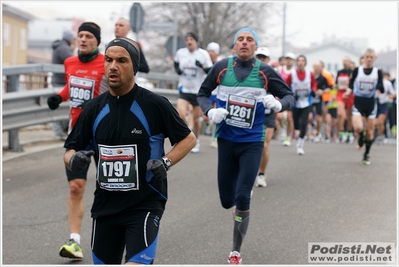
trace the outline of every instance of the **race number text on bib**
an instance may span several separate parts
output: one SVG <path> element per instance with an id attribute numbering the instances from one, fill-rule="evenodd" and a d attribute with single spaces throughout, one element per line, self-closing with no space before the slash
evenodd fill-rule
<path id="1" fill-rule="evenodd" d="M 226 109 L 230 113 L 226 115 L 225 123 L 229 125 L 241 128 L 252 128 L 255 115 L 256 107 L 257 102 L 255 98 L 251 98 L 235 95 L 230 94 L 227 100 Z"/>
<path id="2" fill-rule="evenodd" d="M 139 185 L 138 180 L 139 175 L 137 169 L 137 145 L 129 145 L 111 146 L 99 145 L 99 159 L 98 164 L 97 179 L 101 188 L 104 189 L 114 191 L 118 191 L 139 190 Z"/>
<path id="3" fill-rule="evenodd" d="M 373 93 L 374 89 L 374 82 L 372 81 L 359 81 L 359 93 L 361 94 L 368 95 Z"/>
<path id="4" fill-rule="evenodd" d="M 310 93 L 308 89 L 306 88 L 304 89 L 296 89 L 295 91 L 295 95 L 300 98 L 305 98 L 309 97 L 309 93 Z"/>
<path id="5" fill-rule="evenodd" d="M 190 79 L 196 77 L 197 75 L 197 68 L 196 66 L 192 67 L 194 66 L 187 66 L 186 68 L 185 66 L 183 72 L 184 76 L 185 76 Z"/>
<path id="6" fill-rule="evenodd" d="M 71 76 L 69 81 L 70 95 L 70 106 L 76 108 L 83 108 L 86 103 L 93 98 L 95 81 L 93 80 L 82 78 Z"/>
<path id="7" fill-rule="evenodd" d="M 338 89 L 343 90 L 347 89 L 349 84 L 349 76 L 338 76 L 337 83 L 338 81 Z"/>

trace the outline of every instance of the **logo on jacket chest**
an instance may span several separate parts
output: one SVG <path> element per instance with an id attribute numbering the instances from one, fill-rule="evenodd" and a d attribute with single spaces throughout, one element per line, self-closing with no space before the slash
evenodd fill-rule
<path id="1" fill-rule="evenodd" d="M 142 134 L 142 130 L 134 128 L 131 132 L 133 134 L 140 134 L 138 135 Z"/>

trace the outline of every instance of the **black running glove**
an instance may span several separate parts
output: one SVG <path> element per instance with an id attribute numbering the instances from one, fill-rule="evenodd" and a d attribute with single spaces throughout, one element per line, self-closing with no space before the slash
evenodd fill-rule
<path id="1" fill-rule="evenodd" d="M 179 75 L 183 74 L 183 72 L 179 67 L 179 63 L 178 62 L 174 62 L 174 67 L 177 74 Z"/>
<path id="2" fill-rule="evenodd" d="M 80 150 L 81 151 L 77 151 L 70 159 L 69 163 L 70 169 L 74 172 L 79 172 L 86 168 L 91 163 L 91 159 L 90 157 L 96 153 L 92 150 L 88 151 Z"/>
<path id="3" fill-rule="evenodd" d="M 163 160 L 151 159 L 147 163 L 147 170 L 151 170 L 151 171 L 154 175 L 155 178 L 159 180 L 163 180 L 167 178 L 167 171 L 163 162 L 161 161 Z"/>
<path id="4" fill-rule="evenodd" d="M 196 60 L 195 64 L 197 64 L 195 65 L 201 68 L 203 68 L 203 66 L 201 62 L 197 60 Z"/>
<path id="5" fill-rule="evenodd" d="M 47 99 L 47 103 L 50 109 L 53 110 L 57 109 L 59 106 L 59 105 L 62 101 L 62 99 L 60 95 L 56 94 L 52 96 L 51 96 Z"/>

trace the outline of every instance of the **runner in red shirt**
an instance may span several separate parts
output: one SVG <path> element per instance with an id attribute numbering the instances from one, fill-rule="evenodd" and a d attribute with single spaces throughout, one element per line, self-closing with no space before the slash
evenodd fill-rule
<path id="1" fill-rule="evenodd" d="M 345 143 L 347 140 L 351 142 L 353 141 L 352 126 L 352 109 L 354 102 L 354 97 L 353 93 L 348 95 L 344 95 L 349 84 L 350 78 L 352 74 L 351 64 L 351 60 L 346 56 L 343 60 L 343 64 L 344 68 L 337 73 L 336 84 L 338 91 L 336 99 L 337 103 L 337 108 L 338 124 L 339 138 L 340 142 Z"/>
<path id="2" fill-rule="evenodd" d="M 104 61 L 104 55 L 100 53 L 98 47 L 101 41 L 100 35 L 101 31 L 100 27 L 96 24 L 92 22 L 85 22 L 79 27 L 78 34 L 78 55 L 66 59 L 64 63 L 66 84 L 62 90 L 55 95 L 48 98 L 48 107 L 53 110 L 58 108 L 60 103 L 66 101 L 70 100 L 70 108 L 69 133 L 71 132 L 85 104 L 92 99 L 96 97 L 102 92 L 108 91 L 109 87 L 105 80 Z M 66 168 L 66 172 L 69 185 L 68 210 L 70 232 L 70 239 L 60 248 L 60 256 L 75 259 L 83 259 L 82 250 L 80 244 L 80 235 L 81 225 L 84 214 L 83 194 L 85 190 L 87 173 L 89 166 L 80 172 L 73 172 Z"/>

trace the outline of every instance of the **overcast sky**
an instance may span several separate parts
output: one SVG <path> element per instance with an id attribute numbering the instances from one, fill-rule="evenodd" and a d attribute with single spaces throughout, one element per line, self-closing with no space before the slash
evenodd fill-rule
<path id="1" fill-rule="evenodd" d="M 295 43 L 298 47 L 307 47 L 312 43 L 319 43 L 325 37 L 329 37 L 333 35 L 339 38 L 368 38 L 368 47 L 373 48 L 378 51 L 397 48 L 398 44 L 398 3 L 390 1 L 316 1 L 296 2 L 288 1 L 286 11 L 286 35 L 291 37 L 290 41 Z M 116 17 L 121 15 L 128 18 L 130 8 L 134 2 L 130 1 L 10 1 L 4 1 L 2 2 L 29 12 L 35 8 L 40 8 L 47 11 L 42 14 L 37 13 L 35 14 L 44 16 L 51 14 L 58 13 L 62 15 L 79 17 L 89 20 L 101 21 L 103 32 L 105 34 L 113 28 L 113 24 Z M 273 30 L 277 34 L 282 34 L 282 25 L 281 28 L 275 26 Z M 282 3 L 274 3 L 282 8 Z M 54 12 L 47 12 L 51 8 Z M 111 17 L 113 12 L 115 17 Z M 107 32 L 104 27 L 109 30 Z"/>

